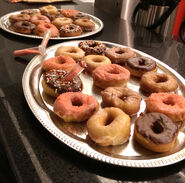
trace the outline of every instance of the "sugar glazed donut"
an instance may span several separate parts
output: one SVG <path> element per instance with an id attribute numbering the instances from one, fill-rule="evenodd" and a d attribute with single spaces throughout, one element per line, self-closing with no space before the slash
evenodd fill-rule
<path id="1" fill-rule="evenodd" d="M 84 94 L 80 92 L 69 92 L 59 95 L 54 103 L 54 108 L 53 108 L 55 113 L 66 122 L 81 122 L 86 120 L 95 112 L 99 109 L 99 104 L 96 99 L 92 96 Z"/>
<path id="2" fill-rule="evenodd" d="M 140 86 L 142 90 L 149 93 L 156 92 L 171 92 L 175 91 L 178 87 L 178 84 L 176 80 L 172 75 L 165 73 L 159 73 L 153 71 L 147 72 L 141 76 Z"/>
<path id="3" fill-rule="evenodd" d="M 152 93 L 146 100 L 146 105 L 147 111 L 152 112 L 157 112 L 162 113 L 166 115 L 170 118 L 175 122 L 181 121 L 185 120 L 185 98 L 182 96 L 176 94 L 164 93 Z"/>
<path id="4" fill-rule="evenodd" d="M 104 53 L 106 49 L 106 45 L 105 44 L 98 41 L 90 40 L 86 40 L 88 41 L 83 41 L 78 44 L 78 47 L 85 51 L 86 55 L 102 55 Z"/>
<path id="5" fill-rule="evenodd" d="M 172 150 L 175 144 L 178 132 L 178 128 L 176 124 L 169 118 L 165 115 L 160 113 L 148 113 L 146 114 L 142 114 L 135 122 L 134 133 L 134 137 L 137 142 L 147 149 L 148 149 L 155 152 L 166 152 Z"/>
<path id="6" fill-rule="evenodd" d="M 14 31 L 19 33 L 26 34 L 31 34 L 35 28 L 36 27 L 35 24 L 30 23 L 32 22 L 26 21 L 17 21 L 19 22 L 15 22 L 12 27 Z"/>
<path id="7" fill-rule="evenodd" d="M 135 76 L 136 77 L 140 77 L 145 73 L 149 71 L 157 71 L 157 65 L 155 61 L 149 58 L 140 56 L 141 57 L 133 57 L 128 59 L 126 63 L 126 68 L 130 71 L 131 75 Z"/>
<path id="8" fill-rule="evenodd" d="M 83 60 L 84 61 L 86 62 L 87 66 L 87 71 L 91 72 L 96 68 L 100 66 L 107 65 L 107 64 L 111 64 L 111 62 L 109 58 L 102 55 L 88 55 L 84 57 Z"/>
<path id="9" fill-rule="evenodd" d="M 61 14 L 65 16 L 65 17 L 69 17 L 70 18 L 74 16 L 74 15 L 78 15 L 79 12 L 77 10 L 71 9 L 62 9 L 61 12 Z"/>
<path id="10" fill-rule="evenodd" d="M 101 94 L 104 106 L 111 107 L 115 107 L 119 108 L 125 112 L 126 114 L 130 115 L 134 114 L 138 112 L 140 108 L 140 105 L 142 97 L 141 98 L 140 94 L 125 87 L 109 87 L 102 91 Z"/>
<path id="11" fill-rule="evenodd" d="M 106 87 L 115 86 L 125 86 L 130 77 L 130 72 L 126 69 L 116 64 L 107 64 L 109 65 L 104 65 L 96 68 L 92 73 L 93 80 L 94 84 L 95 85 L 101 88 L 105 89 Z"/>
<path id="12" fill-rule="evenodd" d="M 52 22 L 52 24 L 53 24 L 59 29 L 64 25 L 70 24 L 74 21 L 70 18 L 64 17 L 57 17 L 59 18 L 55 18 Z"/>
<path id="13" fill-rule="evenodd" d="M 36 15 L 31 16 L 30 20 L 32 23 L 37 25 L 41 23 L 50 23 L 50 22 L 49 18 L 43 15 L 38 14 L 34 14 Z"/>
<path id="14" fill-rule="evenodd" d="M 81 49 L 77 47 L 71 46 L 64 46 L 60 47 L 56 50 L 55 55 L 55 56 L 62 55 L 67 55 L 71 57 L 75 60 L 77 60 L 81 59 L 85 56 L 85 52 Z"/>
<path id="15" fill-rule="evenodd" d="M 44 22 L 39 24 L 38 24 L 35 29 L 34 31 L 34 35 L 35 34 L 39 36 L 44 36 L 45 31 L 49 29 L 50 31 L 51 29 L 51 37 L 57 37 L 59 33 L 58 29 L 55 27 L 56 26 L 50 23 L 46 23 Z"/>
<path id="16" fill-rule="evenodd" d="M 51 5 L 47 5 L 49 6 L 44 6 L 40 8 L 40 10 L 41 14 L 45 15 L 46 14 L 58 15 L 59 13 L 56 7 Z"/>
<path id="17" fill-rule="evenodd" d="M 82 82 L 80 78 L 79 77 L 75 77 L 72 81 L 65 81 L 63 80 L 64 76 L 68 73 L 64 70 L 58 70 L 52 69 L 54 70 L 50 70 L 43 73 L 42 84 L 44 92 L 51 96 L 56 97 L 62 93 L 69 92 L 78 92 L 82 91 Z"/>
<path id="18" fill-rule="evenodd" d="M 73 24 L 67 24 L 69 25 L 64 25 L 60 28 L 59 33 L 60 31 L 60 36 L 63 37 L 69 37 L 80 36 L 83 32 L 80 26 Z"/>
<path id="19" fill-rule="evenodd" d="M 12 24 L 13 23 L 20 21 L 29 21 L 30 20 L 30 16 L 26 14 L 16 14 L 14 15 L 10 15 L 9 20 Z"/>
<path id="20" fill-rule="evenodd" d="M 112 47 L 114 48 L 110 48 L 105 51 L 105 55 L 113 62 L 111 63 L 120 64 L 125 64 L 128 58 L 135 57 L 136 55 L 134 51 L 130 48 L 118 47 Z"/>
<path id="21" fill-rule="evenodd" d="M 93 31 L 93 30 L 95 27 L 94 21 L 93 23 L 91 20 L 87 19 L 78 19 L 74 21 L 74 24 L 79 25 L 82 29 L 84 32 L 88 32 Z"/>
<path id="22" fill-rule="evenodd" d="M 130 134 L 130 117 L 121 110 L 122 109 L 112 107 L 110 108 L 105 108 L 91 116 L 87 122 L 87 128 L 89 137 L 96 143 L 102 146 L 119 145 L 124 143 L 129 140 Z"/>
<path id="23" fill-rule="evenodd" d="M 76 63 L 72 58 L 66 55 L 59 55 L 61 56 L 57 56 L 43 61 L 42 68 L 46 71 L 54 69 L 59 70 L 64 70 L 69 71 L 73 68 Z"/>

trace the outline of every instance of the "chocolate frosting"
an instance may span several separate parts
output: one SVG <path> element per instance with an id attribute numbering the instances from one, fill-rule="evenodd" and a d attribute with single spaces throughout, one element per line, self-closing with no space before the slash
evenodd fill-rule
<path id="1" fill-rule="evenodd" d="M 139 133 L 145 138 L 151 141 L 156 144 L 167 144 L 171 142 L 176 135 L 178 130 L 178 128 L 177 126 L 170 118 L 163 114 L 159 113 L 148 113 L 142 115 L 136 120 L 135 125 L 137 132 Z"/>
<path id="2" fill-rule="evenodd" d="M 75 78 L 71 81 L 62 81 L 63 77 L 67 74 L 67 72 L 63 70 L 51 70 L 44 73 L 44 79 L 46 83 L 47 83 L 49 87 L 53 89 L 58 93 L 60 94 L 66 92 L 78 92 L 82 91 L 82 82 L 80 78 L 78 77 Z"/>
<path id="3" fill-rule="evenodd" d="M 141 70 L 148 71 L 154 70 L 156 66 L 156 62 L 149 58 L 145 57 L 131 57 L 133 58 L 129 58 L 127 62 L 127 65 L 132 68 L 135 69 Z"/>

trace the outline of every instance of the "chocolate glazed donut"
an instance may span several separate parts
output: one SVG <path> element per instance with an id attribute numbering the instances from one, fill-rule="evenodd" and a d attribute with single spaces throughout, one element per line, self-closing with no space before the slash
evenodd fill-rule
<path id="1" fill-rule="evenodd" d="M 130 74 L 137 77 L 141 77 L 145 72 L 152 71 L 157 71 L 157 67 L 156 62 L 149 58 L 145 57 L 141 57 L 143 56 L 139 57 L 133 57 L 128 59 L 126 64 L 126 68 L 132 73 Z"/>
<path id="2" fill-rule="evenodd" d="M 13 28 L 14 31 L 19 33 L 26 34 L 31 34 L 32 32 L 35 28 L 36 27 L 35 24 L 30 23 L 32 22 L 26 21 L 19 21 L 15 23 L 14 23 L 12 28 Z"/>
<path id="3" fill-rule="evenodd" d="M 143 114 L 136 120 L 135 125 L 134 132 L 134 136 L 137 142 L 141 144 L 144 147 L 152 151 L 157 152 L 166 152 L 170 150 L 174 147 L 175 141 L 177 137 L 178 132 L 178 128 L 176 124 L 169 118 L 165 115 L 161 113 L 146 113 L 148 114 Z"/>
<path id="4" fill-rule="evenodd" d="M 46 93 L 52 96 L 57 97 L 59 94 L 67 92 L 78 92 L 82 91 L 83 84 L 82 83 L 81 79 L 78 77 L 75 78 L 71 81 L 63 81 L 63 77 L 68 73 L 64 70 L 58 70 L 52 69 L 54 70 L 50 70 L 44 73 L 43 76 L 42 85 L 45 92 Z"/>

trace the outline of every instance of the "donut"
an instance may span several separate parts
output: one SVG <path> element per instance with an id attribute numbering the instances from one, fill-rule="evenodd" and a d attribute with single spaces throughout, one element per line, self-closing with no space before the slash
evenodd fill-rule
<path id="1" fill-rule="evenodd" d="M 90 73 L 96 68 L 100 66 L 107 65 L 107 64 L 111 64 L 111 62 L 109 58 L 102 55 L 88 55 L 84 57 L 83 60 L 84 61 L 86 62 L 87 66 L 87 71 L 91 72 Z"/>
<path id="2" fill-rule="evenodd" d="M 71 46 L 64 46 L 60 47 L 56 50 L 55 55 L 55 56 L 62 55 L 67 55 L 71 57 L 75 60 L 77 60 L 81 59 L 85 56 L 85 52 L 81 49 L 77 47 Z"/>
<path id="3" fill-rule="evenodd" d="M 109 108 L 104 108 L 100 111 L 97 112 L 88 119 L 87 123 L 87 127 L 88 135 L 95 143 L 100 145 L 102 146 L 119 145 L 124 143 L 129 140 L 130 134 L 130 117 L 126 114 L 120 109 L 118 108 L 111 107 Z"/>
<path id="4" fill-rule="evenodd" d="M 61 12 L 61 14 L 65 16 L 65 17 L 69 17 L 70 18 L 74 16 L 74 15 L 78 15 L 79 12 L 77 10 L 71 9 L 62 9 Z"/>
<path id="5" fill-rule="evenodd" d="M 95 27 L 94 21 L 93 23 L 91 20 L 87 19 L 78 19 L 74 21 L 74 24 L 79 25 L 82 29 L 84 32 L 88 32 L 93 31 L 93 30 Z"/>
<path id="6" fill-rule="evenodd" d="M 78 47 L 85 51 L 86 55 L 101 55 L 105 52 L 106 48 L 106 45 L 105 44 L 98 41 L 92 40 L 87 40 L 85 41 L 81 41 L 78 45 Z"/>
<path id="7" fill-rule="evenodd" d="M 175 91 L 178 87 L 178 84 L 176 80 L 172 75 L 165 73 L 159 73 L 153 71 L 147 72 L 141 76 L 140 86 L 141 90 L 142 90 L 148 93 L 163 92 L 171 92 Z"/>
<path id="8" fill-rule="evenodd" d="M 41 23 L 50 23 L 50 22 L 49 18 L 43 15 L 37 14 L 33 15 L 30 19 L 30 20 L 32 23 L 37 25 Z"/>
<path id="9" fill-rule="evenodd" d="M 14 15 L 10 15 L 9 18 L 10 23 L 14 23 L 20 21 L 29 21 L 30 19 L 30 15 L 24 14 L 16 14 Z"/>
<path id="10" fill-rule="evenodd" d="M 35 28 L 36 27 L 35 24 L 30 23 L 32 22 L 26 21 L 17 21 L 19 22 L 15 22 L 12 27 L 14 31 L 19 33 L 26 34 L 31 34 L 32 32 Z"/>
<path id="11" fill-rule="evenodd" d="M 59 14 L 59 13 L 56 7 L 51 5 L 47 5 L 49 6 L 44 6 L 40 8 L 40 10 L 41 14 L 45 15 L 46 14 L 52 14 L 56 15 Z"/>
<path id="12" fill-rule="evenodd" d="M 166 115 L 174 121 L 174 122 L 183 121 L 185 120 L 185 99 L 183 96 L 175 94 L 169 93 L 152 93 L 146 100 L 146 107 L 148 112 L 157 112 L 162 113 Z"/>
<path id="13" fill-rule="evenodd" d="M 64 70 L 69 71 L 75 66 L 76 62 L 70 57 L 66 55 L 59 55 L 61 56 L 57 56 L 43 61 L 42 68 L 46 71 L 54 69 L 59 70 Z"/>
<path id="14" fill-rule="evenodd" d="M 168 117 L 166 115 L 159 113 L 146 113 L 148 114 L 143 114 L 135 121 L 134 132 L 134 139 L 145 148 L 155 152 L 165 152 L 170 151 L 174 147 L 176 139 L 177 139 L 178 129 L 177 125 Z"/>
<path id="15" fill-rule="evenodd" d="M 59 95 L 54 103 L 54 105 L 53 109 L 55 113 L 56 114 L 66 122 L 81 122 L 86 120 L 95 112 L 99 109 L 99 104 L 96 99 L 92 96 L 84 94 L 80 92 L 68 92 L 60 95 Z"/>
<path id="16" fill-rule="evenodd" d="M 145 73 L 149 71 L 157 71 L 157 66 L 156 62 L 151 59 L 146 57 L 141 56 L 139 57 L 134 57 L 128 58 L 127 62 L 126 63 L 126 68 L 130 71 L 131 75 L 136 77 L 140 77 Z"/>
<path id="17" fill-rule="evenodd" d="M 74 21 L 78 19 L 89 19 L 90 21 L 90 16 L 80 13 L 79 13 L 75 15 L 74 15 L 71 17 Z"/>
<path id="18" fill-rule="evenodd" d="M 140 108 L 140 105 L 142 98 L 139 93 L 136 92 L 132 90 L 125 87 L 109 87 L 107 88 L 101 92 L 102 99 L 104 106 L 109 107 L 115 107 L 119 108 L 125 112 L 126 114 L 130 115 L 134 114 L 138 112 Z"/>
<path id="19" fill-rule="evenodd" d="M 62 27 L 64 25 L 70 24 L 74 21 L 70 18 L 64 17 L 58 17 L 60 18 L 56 18 L 52 21 L 52 25 L 53 23 L 59 30 L 61 26 Z"/>
<path id="20" fill-rule="evenodd" d="M 103 89 L 107 88 L 105 87 L 116 86 L 125 86 L 130 77 L 130 72 L 126 69 L 116 64 L 107 64 L 109 65 L 105 65 L 97 67 L 92 73 L 93 81 L 94 85 L 95 85 Z"/>
<path id="21" fill-rule="evenodd" d="M 60 36 L 63 37 L 69 37 L 80 36 L 83 32 L 80 26 L 73 24 L 69 24 L 67 25 L 63 25 L 60 29 Z"/>
<path id="22" fill-rule="evenodd" d="M 59 32 L 55 25 L 51 24 L 52 23 L 47 23 L 43 22 L 43 23 L 38 24 L 35 29 L 34 31 L 34 35 L 35 34 L 39 36 L 44 36 L 45 31 L 49 29 L 50 31 L 51 29 L 51 37 L 57 37 L 59 33 Z"/>
<path id="23" fill-rule="evenodd" d="M 68 73 L 64 70 L 58 70 L 52 69 L 54 70 L 50 70 L 43 73 L 42 84 L 44 92 L 51 96 L 56 97 L 62 93 L 69 92 L 78 92 L 82 91 L 82 82 L 80 78 L 78 77 L 75 78 L 71 81 L 63 81 L 63 77 Z"/>
<path id="24" fill-rule="evenodd" d="M 134 51 L 130 48 L 118 47 L 112 47 L 114 48 L 110 48 L 105 51 L 105 55 L 113 62 L 111 63 L 120 64 L 125 64 L 128 58 L 135 57 L 136 55 Z"/>

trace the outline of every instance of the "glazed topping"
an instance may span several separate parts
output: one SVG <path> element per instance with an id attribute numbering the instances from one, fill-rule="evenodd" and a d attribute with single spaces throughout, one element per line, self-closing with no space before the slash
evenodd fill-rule
<path id="1" fill-rule="evenodd" d="M 19 21 L 15 23 L 14 22 L 14 26 L 18 28 L 27 29 L 32 30 L 36 27 L 35 24 L 30 23 L 32 22 L 26 21 Z"/>
<path id="2" fill-rule="evenodd" d="M 133 58 L 129 58 L 127 62 L 127 65 L 132 68 L 135 69 L 143 70 L 148 71 L 154 70 L 156 66 L 156 62 L 149 58 L 145 57 L 131 57 Z"/>
<path id="3" fill-rule="evenodd" d="M 60 94 L 66 92 L 78 92 L 82 91 L 82 82 L 80 78 L 78 77 L 75 78 L 71 81 L 63 81 L 63 77 L 67 74 L 67 72 L 63 70 L 51 70 L 44 73 L 44 79 L 46 83 L 47 83 L 49 87 L 55 90 L 55 92 Z"/>
<path id="4" fill-rule="evenodd" d="M 178 129 L 176 125 L 170 118 L 163 114 L 159 113 L 146 113 L 148 114 L 143 114 L 136 120 L 135 125 L 137 126 L 135 126 L 138 132 L 139 133 L 145 138 L 146 138 L 156 144 L 167 144 L 171 142 L 177 133 Z"/>
<path id="5" fill-rule="evenodd" d="M 93 54 L 99 54 L 97 55 L 102 54 L 104 53 L 106 49 L 106 45 L 100 42 L 92 40 L 88 40 L 86 41 L 80 42 L 78 46 L 79 46 L 79 48 L 83 49 L 86 53 L 86 55 Z"/>

